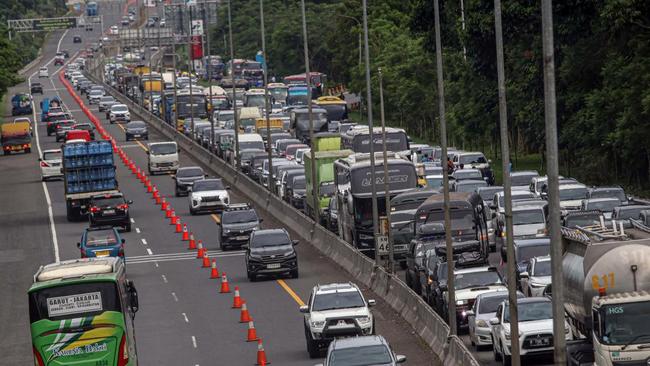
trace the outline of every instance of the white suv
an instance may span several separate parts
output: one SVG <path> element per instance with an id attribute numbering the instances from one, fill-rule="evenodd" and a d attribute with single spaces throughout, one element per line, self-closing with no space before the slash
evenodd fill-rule
<path id="1" fill-rule="evenodd" d="M 224 186 L 222 180 L 217 178 L 210 179 L 204 179 L 195 181 L 191 187 L 191 193 L 189 193 L 189 209 L 191 214 L 194 215 L 201 211 L 219 211 L 225 209 L 228 205 L 230 201 L 229 193 L 226 190 L 230 188 Z"/>
<path id="2" fill-rule="evenodd" d="M 115 104 L 110 107 L 109 118 L 111 124 L 121 121 L 130 122 L 130 113 L 128 107 L 124 104 Z"/>
<path id="3" fill-rule="evenodd" d="M 519 333 L 518 338 L 521 356 L 532 355 L 553 354 L 554 336 L 564 336 L 567 341 L 572 339 L 571 332 L 568 324 L 565 320 L 564 335 L 553 335 L 553 320 L 552 301 L 546 297 L 534 297 L 532 298 L 521 298 L 517 300 Z M 504 365 L 509 365 L 511 358 L 510 349 L 512 336 L 509 319 L 509 310 L 508 302 L 504 301 L 497 308 L 496 317 L 490 320 L 494 357 L 496 361 L 502 360 Z"/>
<path id="4" fill-rule="evenodd" d="M 308 305 L 301 306 L 300 310 L 304 315 L 304 322 L 307 350 L 311 358 L 319 357 L 321 349 L 327 347 L 332 340 L 338 337 L 361 336 L 375 334 L 375 323 L 370 307 L 375 305 L 375 301 L 370 299 L 366 301 L 358 287 L 352 283 L 333 283 L 324 285 L 318 285 L 313 288 Z"/>

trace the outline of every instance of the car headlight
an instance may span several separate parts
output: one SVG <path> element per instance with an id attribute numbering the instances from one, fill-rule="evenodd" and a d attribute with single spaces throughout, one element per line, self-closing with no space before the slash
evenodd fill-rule
<path id="1" fill-rule="evenodd" d="M 505 338 L 506 340 L 510 340 L 511 338 L 511 333 L 509 329 L 505 329 L 504 332 Z M 519 333 L 519 337 L 521 337 L 523 334 L 524 333 L 520 331 Z"/>
<path id="2" fill-rule="evenodd" d="M 370 323 L 371 322 L 371 318 L 368 316 L 365 316 L 357 318 L 361 326 L 362 325 L 366 325 Z"/>
<path id="3" fill-rule="evenodd" d="M 484 320 L 482 319 L 480 319 L 476 321 L 476 327 L 483 328 L 489 328 L 489 327 L 488 323 Z"/>
<path id="4" fill-rule="evenodd" d="M 538 288 L 546 287 L 546 284 L 539 283 L 533 282 L 530 283 L 531 287 Z"/>
<path id="5" fill-rule="evenodd" d="M 456 305 L 464 305 L 468 304 L 468 301 L 466 300 L 457 300 L 456 303 Z"/>
<path id="6" fill-rule="evenodd" d="M 325 321 L 311 321 L 310 324 L 312 328 L 320 328 L 324 327 L 325 323 Z"/>

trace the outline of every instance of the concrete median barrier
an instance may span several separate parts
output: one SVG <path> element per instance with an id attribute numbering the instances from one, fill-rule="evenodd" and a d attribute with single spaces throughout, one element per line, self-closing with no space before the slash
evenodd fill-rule
<path id="1" fill-rule="evenodd" d="M 311 245 L 330 258 L 359 282 L 370 288 L 385 301 L 405 320 L 433 351 L 444 365 L 479 365 L 472 355 L 457 337 L 448 338 L 449 328 L 424 300 L 408 287 L 397 277 L 374 265 L 374 262 L 334 234 L 318 224 L 298 210 L 294 208 L 216 156 L 187 137 L 177 132 L 174 127 L 151 114 L 145 109 L 134 103 L 114 89 L 104 84 L 109 93 L 121 102 L 128 105 L 132 113 L 138 116 L 166 137 L 177 142 L 180 148 L 220 176 L 259 208 L 276 218 L 296 232 L 300 240 Z M 100 81 L 91 76 L 96 83 Z"/>

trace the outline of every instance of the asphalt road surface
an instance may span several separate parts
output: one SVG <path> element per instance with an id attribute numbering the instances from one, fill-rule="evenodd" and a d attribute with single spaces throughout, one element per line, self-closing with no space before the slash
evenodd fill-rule
<path id="1" fill-rule="evenodd" d="M 117 175 L 121 190 L 131 201 L 132 232 L 125 233 L 128 276 L 134 281 L 139 293 L 140 309 L 135 319 L 138 356 L 141 365 L 254 365 L 258 344 L 245 342 L 247 325 L 239 323 L 239 311 L 231 309 L 232 295 L 218 294 L 219 281 L 209 279 L 209 271 L 199 268 L 200 264 L 172 228 L 143 186 L 116 157 Z M 0 221 L 3 228 L 0 232 L 0 275 L 1 279 L 0 320 L 5 326 L 0 337 L 0 350 L 7 365 L 32 364 L 32 357 L 26 292 L 38 267 L 56 260 L 79 258 L 76 245 L 87 222 L 67 222 L 62 181 L 41 182 L 38 163 L 39 151 L 61 147 L 46 132 L 44 124 L 40 123 L 39 96 L 34 97 L 36 134 L 32 153 L 0 157 Z M 173 197 L 174 182 L 167 174 L 150 178 L 197 238 L 201 239 L 217 262 L 220 271 L 227 273 L 231 288 L 237 284 L 251 312 L 259 337 L 263 339 L 268 359 L 275 365 L 312 365 L 321 361 L 309 358 L 306 350 L 302 316 L 297 308 L 308 299 L 312 286 L 321 283 L 352 281 L 338 266 L 306 243 L 297 246 L 301 276 L 297 279 L 278 278 L 249 283 L 246 276 L 242 251 L 218 251 L 215 216 L 209 215 L 190 216 L 186 197 Z M 48 66 L 51 78 L 39 80 L 44 86 L 44 97 L 59 96 L 78 122 L 89 121 L 58 78 L 59 67 L 54 67 L 51 61 L 57 49 L 67 49 L 72 54 L 101 36 L 97 29 L 93 32 L 54 32 L 45 44 L 42 61 L 26 73 L 32 81 L 38 79 L 35 70 L 42 66 Z M 376 298 L 378 303 L 375 309 L 377 333 L 386 337 L 397 354 L 407 355 L 409 365 L 438 365 L 437 358 L 390 307 L 364 288 L 366 298 Z M 119 144 L 140 167 L 146 167 L 146 142 L 125 141 L 122 126 L 109 124 L 94 105 L 92 109 Z M 122 14 L 122 3 L 110 2 L 117 6 L 105 7 L 100 3 L 105 29 L 118 22 Z M 262 215 L 264 228 L 282 227 L 276 218 Z M 234 186 L 231 193 L 231 202 L 247 202 Z M 198 165 L 185 154 L 181 154 L 181 165 Z M 10 90 L 10 94 L 29 89 L 25 82 Z M 72 44 L 74 34 L 82 34 L 84 44 Z M 162 137 L 150 130 L 150 141 L 162 141 Z"/>

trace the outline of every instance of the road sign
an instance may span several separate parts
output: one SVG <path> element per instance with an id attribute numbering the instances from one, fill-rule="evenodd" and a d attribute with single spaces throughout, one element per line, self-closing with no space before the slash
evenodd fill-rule
<path id="1" fill-rule="evenodd" d="M 54 18 L 34 19 L 32 27 L 35 30 L 41 30 L 45 31 L 52 30 L 73 28 L 77 27 L 77 18 L 73 17 L 65 17 L 61 18 Z"/>
<path id="2" fill-rule="evenodd" d="M 388 236 L 384 235 L 378 235 L 376 236 L 378 253 L 380 255 L 387 255 L 389 252 L 389 243 Z"/>

